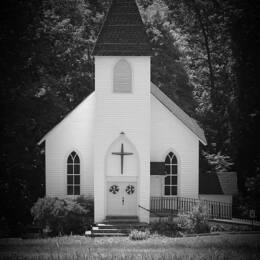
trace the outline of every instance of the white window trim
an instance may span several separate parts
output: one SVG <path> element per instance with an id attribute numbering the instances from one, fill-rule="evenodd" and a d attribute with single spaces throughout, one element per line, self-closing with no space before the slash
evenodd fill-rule
<path id="1" fill-rule="evenodd" d="M 81 194 L 81 160 L 79 154 L 74 150 L 67 156 L 66 167 L 66 195 L 69 196 L 80 196 Z M 74 177 L 73 180 L 73 184 L 68 184 L 68 176 L 78 176 L 80 177 L 79 184 L 75 184 L 74 181 Z M 76 174 L 74 173 L 75 167 L 71 168 L 73 169 L 73 173 L 71 174 L 68 173 L 68 165 L 72 165 L 73 166 L 78 165 L 79 167 L 79 174 Z M 68 187 L 73 187 L 73 194 L 68 194 Z M 75 194 L 75 188 L 76 186 L 79 187 L 79 194 Z M 75 159 L 77 155 L 79 159 L 79 163 L 75 163 Z M 70 157 L 71 157 L 73 162 L 72 163 L 68 163 L 69 156 Z M 74 158 L 72 157 L 72 153 L 75 152 L 75 154 Z"/>
<path id="2" fill-rule="evenodd" d="M 170 174 L 165 175 L 163 178 L 163 187 L 162 191 L 163 197 L 177 197 L 179 193 L 179 175 L 178 177 L 179 170 L 179 166 L 178 162 L 179 162 L 178 158 L 174 152 L 170 151 L 169 151 L 166 156 L 165 158 L 165 162 L 168 156 L 170 159 L 170 163 L 165 163 L 165 165 L 170 166 Z M 165 195 L 165 188 L 166 186 L 170 187 L 176 187 L 177 189 L 177 194 L 175 195 Z M 177 177 L 177 184 L 172 184 L 166 185 L 165 182 L 166 178 L 168 177 L 172 177 L 175 176 Z M 172 166 L 177 166 L 177 174 L 173 174 L 172 171 Z M 177 163 L 172 163 L 172 159 L 175 157 L 177 161 Z M 173 153 L 173 156 L 171 157 L 168 155 L 171 153 Z M 170 192 L 171 194 L 171 190 L 170 188 Z"/>

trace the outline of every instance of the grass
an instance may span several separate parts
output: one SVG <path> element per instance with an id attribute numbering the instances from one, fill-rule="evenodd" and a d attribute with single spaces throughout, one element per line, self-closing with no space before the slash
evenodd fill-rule
<path id="1" fill-rule="evenodd" d="M 74 236 L 43 239 L 30 239 L 26 240 L 20 239 L 0 239 L 0 259 L 14 259 L 18 260 L 29 259 L 44 260 L 77 259 L 108 259 L 112 260 L 123 259 L 131 260 L 138 259 L 191 259 L 195 260 L 212 259 L 260 259 L 260 235 L 222 235 L 220 236 L 192 237 L 186 238 L 170 238 L 158 236 L 154 236 L 144 241 L 131 241 L 128 237 L 120 238 L 87 238 L 80 236 Z"/>

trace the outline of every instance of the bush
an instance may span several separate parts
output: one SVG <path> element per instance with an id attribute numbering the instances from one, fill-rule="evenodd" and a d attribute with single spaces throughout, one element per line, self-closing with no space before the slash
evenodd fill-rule
<path id="1" fill-rule="evenodd" d="M 78 196 L 75 201 L 80 205 L 86 210 L 87 210 L 88 214 L 87 225 L 87 230 L 90 230 L 92 225 L 93 225 L 94 221 L 94 202 L 93 198 L 88 198 L 84 196 Z"/>
<path id="2" fill-rule="evenodd" d="M 183 214 L 179 214 L 178 216 L 178 220 L 176 220 L 178 226 L 180 230 L 186 233 L 192 234 L 193 233 L 206 233 L 210 232 L 210 227 L 208 221 L 207 210 L 206 205 L 204 205 L 200 201 L 193 209 L 191 213 Z"/>
<path id="3" fill-rule="evenodd" d="M 203 205 L 203 203 L 198 203 L 198 205 L 194 207 L 193 211 L 189 214 L 189 220 L 190 218 L 189 224 L 189 228 L 192 233 L 206 233 L 210 231 L 210 228 L 208 223 L 207 210 L 206 205 Z"/>
<path id="4" fill-rule="evenodd" d="M 182 231 L 181 227 L 175 222 L 155 222 L 150 225 L 150 228 L 151 232 L 161 234 L 159 235 L 172 236 L 170 237 L 176 236 Z"/>
<path id="5" fill-rule="evenodd" d="M 144 231 L 139 231 L 135 229 L 131 231 L 129 235 L 129 238 L 132 240 L 145 240 L 149 238 L 150 236 L 150 232 L 148 230 Z"/>
<path id="6" fill-rule="evenodd" d="M 220 232 L 225 231 L 225 229 L 223 225 L 217 224 L 216 225 L 212 225 L 210 228 L 210 232 Z"/>
<path id="7" fill-rule="evenodd" d="M 190 233 L 188 234 L 197 233 L 206 233 L 210 231 L 210 227 L 208 223 L 207 210 L 206 206 L 205 206 L 201 203 L 199 203 L 193 210 L 191 213 L 183 214 L 178 214 L 178 218 L 176 218 L 172 221 L 166 222 L 158 222 L 150 224 L 150 228 L 151 232 L 160 234 L 161 235 L 169 236 L 174 237 L 179 236 L 183 236 L 183 233 Z"/>
<path id="8" fill-rule="evenodd" d="M 89 217 L 94 217 L 94 200 L 91 198 L 89 198 L 84 196 L 80 196 L 78 197 L 74 200 L 86 210 L 88 211 Z"/>
<path id="9" fill-rule="evenodd" d="M 87 205 L 82 202 L 81 204 L 76 201 L 69 199 L 62 199 L 50 197 L 46 197 L 44 198 L 40 198 L 34 205 L 31 210 L 31 213 L 34 219 L 34 223 L 38 224 L 45 228 L 49 229 L 52 235 L 65 234 L 69 234 L 73 233 L 76 234 L 82 234 L 87 228 L 93 220 L 91 213 L 92 208 L 83 207 L 82 205 Z"/>

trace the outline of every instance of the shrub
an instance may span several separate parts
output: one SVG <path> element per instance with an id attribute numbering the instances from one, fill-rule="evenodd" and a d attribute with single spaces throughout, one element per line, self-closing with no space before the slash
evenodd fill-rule
<path id="1" fill-rule="evenodd" d="M 87 230 L 90 230 L 92 225 L 93 225 L 94 221 L 94 202 L 93 198 L 89 198 L 84 196 L 78 196 L 75 201 L 85 209 L 88 213 L 88 218 L 86 220 L 87 226 Z"/>
<path id="2" fill-rule="evenodd" d="M 217 224 L 216 225 L 212 225 L 210 228 L 210 232 L 218 232 L 225 231 L 225 229 L 223 225 Z"/>
<path id="3" fill-rule="evenodd" d="M 180 230 L 186 233 L 205 233 L 210 232 L 210 226 L 208 222 L 207 210 L 206 205 L 205 205 L 201 202 L 200 201 L 193 209 L 191 213 L 183 214 L 179 214 L 177 219 L 176 222 Z"/>
<path id="4" fill-rule="evenodd" d="M 84 196 L 80 196 L 78 197 L 74 200 L 86 210 L 88 211 L 89 215 L 89 216 L 94 217 L 94 200 L 91 198 L 89 198 Z"/>
<path id="5" fill-rule="evenodd" d="M 34 205 L 31 210 L 31 213 L 34 219 L 34 223 L 50 229 L 52 235 L 65 234 L 69 234 L 73 233 L 75 234 L 79 234 L 83 233 L 88 226 L 92 220 L 91 215 L 91 209 L 87 209 L 77 202 L 70 199 L 63 199 L 48 197 L 40 198 Z"/>
<path id="6" fill-rule="evenodd" d="M 182 231 L 181 227 L 175 222 L 155 222 L 150 225 L 151 232 L 161 234 L 159 235 L 172 236 L 177 236 L 178 234 L 178 233 Z"/>
<path id="7" fill-rule="evenodd" d="M 208 223 L 207 210 L 206 205 L 203 205 L 203 203 L 198 203 L 193 209 L 193 210 L 189 215 L 189 220 L 190 218 L 189 225 L 190 231 L 193 233 L 206 233 L 210 231 L 210 228 Z"/>
<path id="8" fill-rule="evenodd" d="M 139 231 L 135 229 L 131 231 L 129 235 L 129 238 L 132 240 L 145 240 L 149 238 L 150 236 L 150 232 L 148 230 L 144 231 Z"/>

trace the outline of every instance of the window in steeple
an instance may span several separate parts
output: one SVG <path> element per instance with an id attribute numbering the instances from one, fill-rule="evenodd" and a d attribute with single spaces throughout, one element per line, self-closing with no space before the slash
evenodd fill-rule
<path id="1" fill-rule="evenodd" d="M 121 93 L 128 93 L 132 91 L 132 71 L 130 65 L 126 60 L 122 59 L 115 65 L 114 70 L 114 92 Z"/>

